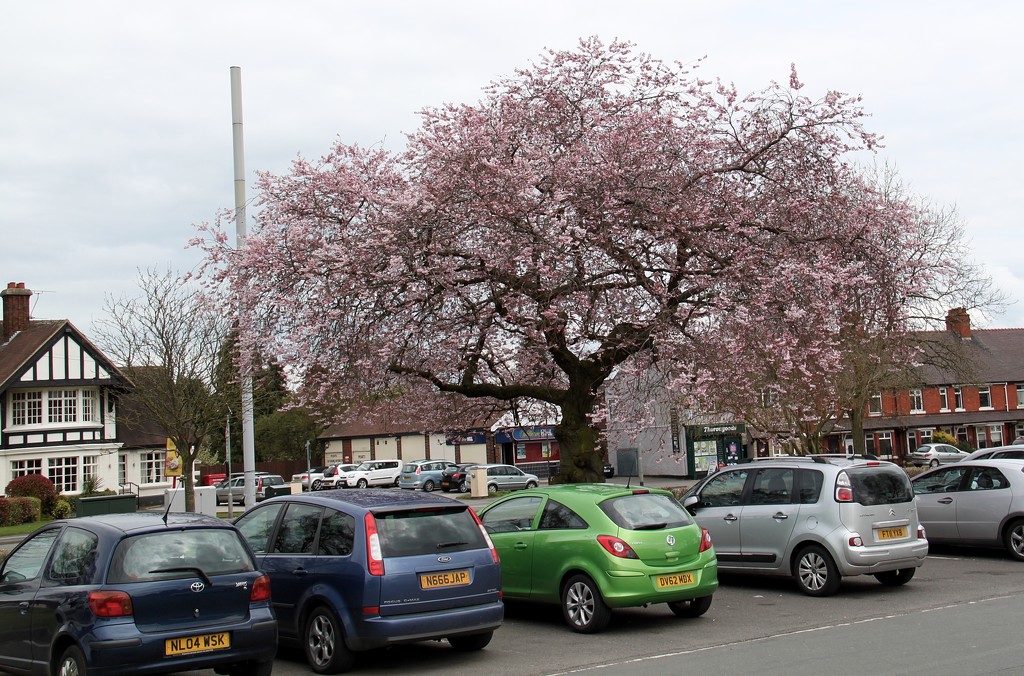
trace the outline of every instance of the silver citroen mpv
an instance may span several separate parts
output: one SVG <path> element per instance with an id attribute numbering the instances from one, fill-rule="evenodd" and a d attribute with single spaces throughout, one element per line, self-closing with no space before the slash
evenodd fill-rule
<path id="1" fill-rule="evenodd" d="M 913 488 L 906 471 L 892 463 L 865 459 L 846 460 L 840 465 L 820 456 L 799 459 L 769 460 L 731 466 L 700 481 L 681 497 L 681 502 L 710 533 L 716 549 L 719 571 L 793 576 L 801 592 L 814 596 L 827 596 L 838 591 L 843 576 L 870 574 L 886 585 L 903 585 L 911 579 L 929 551 L 924 529 L 920 526 Z"/>

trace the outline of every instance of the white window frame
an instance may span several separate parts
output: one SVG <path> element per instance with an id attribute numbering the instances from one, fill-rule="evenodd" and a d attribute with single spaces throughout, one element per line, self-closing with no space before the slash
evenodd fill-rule
<path id="1" fill-rule="evenodd" d="M 59 493 L 71 493 L 79 491 L 79 456 L 64 456 L 47 458 L 47 476 L 53 483 Z"/>
<path id="2" fill-rule="evenodd" d="M 34 474 L 43 474 L 42 463 L 42 458 L 29 458 L 31 459 L 11 460 L 11 479 L 23 476 Z"/>
<path id="3" fill-rule="evenodd" d="M 882 406 L 882 396 L 881 392 L 875 392 L 870 397 L 868 405 L 868 410 L 869 416 L 881 416 L 883 411 Z"/>
<path id="4" fill-rule="evenodd" d="M 1024 408 L 1024 384 L 1018 384 L 1016 387 L 1016 396 L 1017 402 L 1016 407 L 1020 409 L 1020 408 Z"/>
<path id="5" fill-rule="evenodd" d="M 100 419 L 99 390 L 95 388 L 44 388 L 31 390 L 12 390 L 8 399 L 7 412 L 8 427 L 4 431 L 18 431 L 53 428 L 82 427 L 99 427 L 101 423 Z"/>
<path id="6" fill-rule="evenodd" d="M 910 389 L 909 396 L 910 394 L 910 412 L 919 414 L 925 412 L 923 401 L 923 395 L 922 390 L 918 388 Z"/>
<path id="7" fill-rule="evenodd" d="M 988 385 L 978 385 L 979 401 L 979 410 L 993 410 L 992 402 L 991 387 Z"/>
<path id="8" fill-rule="evenodd" d="M 880 431 L 876 433 L 878 453 L 877 454 L 879 458 L 891 458 L 894 452 L 893 441 L 893 435 L 891 431 Z M 887 445 L 888 450 L 884 450 Z"/>
<path id="9" fill-rule="evenodd" d="M 962 386 L 954 386 L 954 401 L 955 411 L 964 411 L 963 396 L 963 391 Z"/>
<path id="10" fill-rule="evenodd" d="M 940 412 L 949 412 L 948 388 L 944 387 L 939 387 L 938 390 L 940 401 Z"/>
<path id="11" fill-rule="evenodd" d="M 141 452 L 139 459 L 139 485 L 164 483 L 165 451 Z"/>
<path id="12" fill-rule="evenodd" d="M 988 429 L 989 439 L 993 447 L 995 447 L 1003 445 L 1003 429 L 1001 424 L 993 424 L 995 425 L 990 425 Z"/>
<path id="13" fill-rule="evenodd" d="M 90 478 L 97 477 L 99 473 L 99 455 L 88 455 L 82 457 L 82 478 L 83 482 Z"/>

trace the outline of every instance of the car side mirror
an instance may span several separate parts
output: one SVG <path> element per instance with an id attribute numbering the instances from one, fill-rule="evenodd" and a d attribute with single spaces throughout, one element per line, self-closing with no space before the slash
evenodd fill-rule
<path id="1" fill-rule="evenodd" d="M 700 497 L 696 495 L 692 495 L 685 498 L 682 503 L 682 506 L 692 513 L 694 512 L 696 507 L 700 504 Z"/>

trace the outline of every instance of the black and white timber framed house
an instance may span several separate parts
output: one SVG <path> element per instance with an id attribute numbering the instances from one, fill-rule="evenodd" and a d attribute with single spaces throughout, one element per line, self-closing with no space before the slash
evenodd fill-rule
<path id="1" fill-rule="evenodd" d="M 119 398 L 132 389 L 132 384 L 119 369 L 68 320 L 34 320 L 30 318 L 30 300 L 32 293 L 24 284 L 11 282 L 1 292 L 4 318 L 0 324 L 0 490 L 16 477 L 28 474 L 42 474 L 50 478 L 62 494 L 81 493 L 85 479 L 96 478 L 102 488 L 114 489 L 127 484 L 125 471 L 130 459 L 121 453 L 122 444 L 118 437 L 117 418 Z"/>

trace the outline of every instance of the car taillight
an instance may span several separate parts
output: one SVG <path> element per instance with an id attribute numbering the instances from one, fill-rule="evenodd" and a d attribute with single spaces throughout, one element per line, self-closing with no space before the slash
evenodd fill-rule
<path id="1" fill-rule="evenodd" d="M 699 554 L 712 548 L 713 545 L 710 533 L 707 529 L 701 528 L 701 541 L 699 549 Z"/>
<path id="2" fill-rule="evenodd" d="M 380 538 L 377 529 L 374 516 L 370 513 L 367 513 L 364 518 L 368 570 L 371 575 L 380 576 L 384 576 L 384 564 L 380 542 Z"/>
<path id="3" fill-rule="evenodd" d="M 498 553 L 481 521 L 475 511 L 469 508 L 469 512 L 473 517 L 479 528 L 491 552 L 492 558 L 495 563 L 500 563 L 499 557 Z"/>
<path id="4" fill-rule="evenodd" d="M 418 475 L 421 473 L 422 469 L 423 468 L 418 466 L 415 473 Z"/>
<path id="5" fill-rule="evenodd" d="M 920 539 L 926 539 L 926 533 L 925 529 L 923 525 L 919 525 L 917 529 L 917 538 Z"/>
<path id="6" fill-rule="evenodd" d="M 836 478 L 835 499 L 838 502 L 848 503 L 854 501 L 854 494 L 849 477 L 845 472 L 840 472 Z"/>
<path id="7" fill-rule="evenodd" d="M 91 591 L 88 596 L 88 604 L 95 616 L 107 618 L 133 616 L 133 607 L 131 597 L 124 591 Z"/>
<path id="8" fill-rule="evenodd" d="M 631 547 L 621 539 L 617 537 L 606 535 L 600 535 L 596 537 L 598 541 L 610 554 L 619 558 L 630 559 L 638 559 L 639 557 Z"/>
<path id="9" fill-rule="evenodd" d="M 257 578 L 253 584 L 252 590 L 250 596 L 250 603 L 254 603 L 258 602 L 267 601 L 271 598 L 270 587 L 270 579 L 268 575 L 264 574 Z"/>

